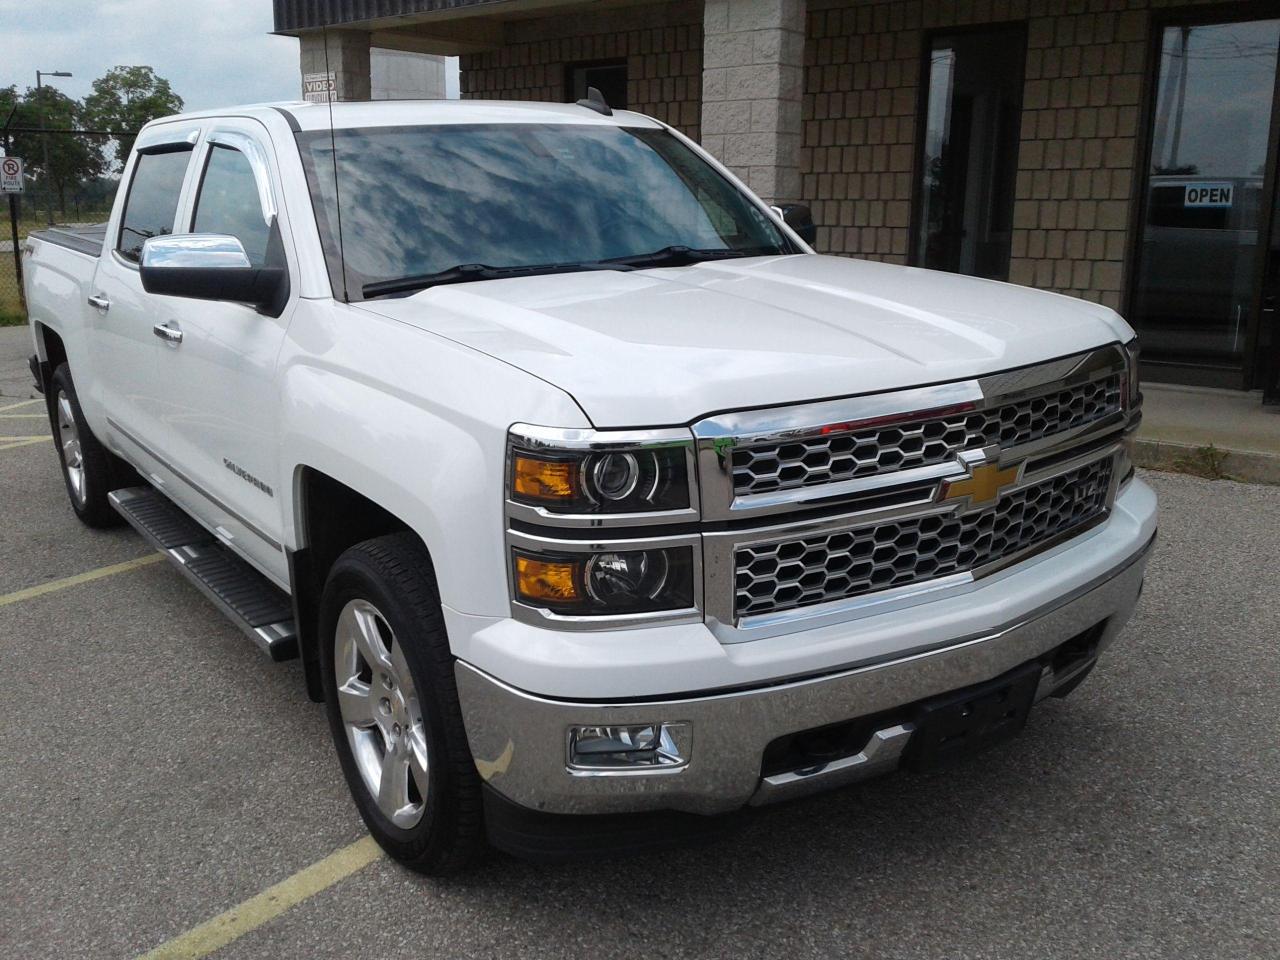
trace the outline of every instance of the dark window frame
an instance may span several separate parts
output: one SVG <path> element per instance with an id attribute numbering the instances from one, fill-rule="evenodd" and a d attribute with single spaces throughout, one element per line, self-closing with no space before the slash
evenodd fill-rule
<path id="1" fill-rule="evenodd" d="M 1146 186 L 1149 180 L 1154 136 L 1154 124 L 1164 29 L 1173 26 L 1204 26 L 1276 18 L 1274 0 L 1247 0 L 1151 10 L 1142 67 L 1143 82 L 1140 94 L 1137 141 L 1127 216 L 1125 254 L 1122 264 L 1120 308 L 1124 317 L 1131 316 L 1136 304 L 1136 284 L 1142 252 L 1144 228 L 1147 215 Z M 1140 376 L 1163 381 L 1166 377 L 1156 375 L 1157 368 L 1173 382 L 1232 389 L 1251 390 L 1261 385 L 1265 357 L 1261 357 L 1259 319 L 1266 258 L 1258 256 L 1250 308 L 1250 325 L 1246 336 L 1240 371 L 1209 367 L 1192 367 L 1175 363 L 1154 364 L 1145 357 Z M 1280 66 L 1273 92 L 1270 138 L 1262 188 L 1263 218 L 1258 231 L 1258 248 L 1263 250 L 1273 231 L 1280 230 L 1280 217 L 1268 218 L 1265 202 L 1280 190 Z"/>
<path id="2" fill-rule="evenodd" d="M 910 209 L 906 261 L 909 266 L 923 266 L 917 253 L 923 222 L 923 175 L 922 163 L 928 123 L 929 84 L 934 40 L 940 37 L 964 36 L 1003 32 L 1020 34 L 1023 50 L 1022 83 L 1024 95 L 1026 80 L 1026 60 L 1030 50 L 1028 42 L 1028 24 L 1026 20 L 1001 21 L 968 24 L 922 30 L 917 81 L 916 113 L 913 133 L 914 139 L 910 170 L 911 180 Z M 1019 112 L 1020 121 L 1026 111 L 1024 99 L 1020 93 Z M 1015 181 L 1013 203 L 1016 210 L 1016 177 L 1018 170 L 1015 163 L 1014 172 Z M 1010 231 L 1016 229 L 1013 225 L 1013 210 L 1011 210 Z M 1009 259 L 1011 267 L 1013 256 L 1011 249 Z M 1021 145 L 1021 135 L 1019 131 L 1019 150 Z"/>
<path id="3" fill-rule="evenodd" d="M 574 77 L 575 71 L 602 68 L 614 68 L 621 67 L 626 74 L 623 83 L 630 83 L 629 57 L 618 57 L 570 62 L 565 64 L 563 85 L 565 102 L 572 103 L 579 99 L 574 90 Z M 620 104 L 609 102 L 610 108 L 626 110 L 630 109 L 629 96 L 624 103 Z M 582 96 L 587 96 L 584 89 Z"/>

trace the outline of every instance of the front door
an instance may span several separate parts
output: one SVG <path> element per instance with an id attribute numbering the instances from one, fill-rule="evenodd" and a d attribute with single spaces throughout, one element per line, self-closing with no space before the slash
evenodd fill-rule
<path id="1" fill-rule="evenodd" d="M 1255 356 L 1263 338 L 1260 285 L 1274 190 L 1274 103 L 1280 47 L 1280 18 L 1238 22 L 1165 25 L 1159 32 L 1159 65 L 1149 133 L 1149 158 L 1143 194 L 1143 218 L 1129 318 L 1141 335 L 1145 373 L 1154 379 L 1238 388 L 1252 385 Z"/>
<path id="2" fill-rule="evenodd" d="M 173 309 L 170 325 L 180 338 L 166 339 L 158 348 L 157 375 L 164 388 L 161 408 L 163 456 L 172 466 L 169 492 L 223 540 L 286 585 L 287 566 L 281 543 L 283 520 L 278 472 L 279 397 L 274 370 L 296 296 L 279 317 L 270 317 L 243 303 L 164 298 Z M 196 187 L 189 211 L 183 211 L 183 232 L 236 236 L 254 266 L 279 265 L 292 268 L 284 254 L 287 232 L 276 198 L 281 196 L 265 131 L 255 120 L 220 120 L 207 134 L 196 159 Z"/>

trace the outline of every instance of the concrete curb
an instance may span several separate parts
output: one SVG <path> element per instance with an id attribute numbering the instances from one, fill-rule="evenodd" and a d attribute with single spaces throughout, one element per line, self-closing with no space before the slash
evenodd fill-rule
<path id="1" fill-rule="evenodd" d="M 1270 454 L 1213 447 L 1213 454 L 1208 453 L 1210 447 L 1138 438 L 1133 449 L 1133 459 L 1138 466 L 1150 469 L 1214 477 L 1215 472 L 1220 478 L 1260 484 L 1280 485 L 1280 456 Z"/>

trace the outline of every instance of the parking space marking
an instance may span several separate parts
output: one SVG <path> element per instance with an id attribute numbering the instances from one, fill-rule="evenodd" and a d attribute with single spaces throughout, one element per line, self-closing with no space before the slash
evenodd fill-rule
<path id="1" fill-rule="evenodd" d="M 48 582 L 0 596 L 0 607 L 6 606 L 84 583 L 90 582 L 150 565 L 165 558 L 158 552 L 138 558 L 106 566 L 64 578 Z"/>
<path id="2" fill-rule="evenodd" d="M 30 445 L 37 443 L 52 440 L 51 436 L 28 436 L 24 437 L 0 437 L 0 451 L 7 450 Z"/>
<path id="3" fill-rule="evenodd" d="M 379 858 L 381 852 L 373 838 L 366 836 L 287 878 L 255 896 L 144 954 L 138 960 L 194 960 L 204 957 L 268 922 L 301 902 L 360 870 Z"/>
<path id="4" fill-rule="evenodd" d="M 42 398 L 34 398 L 15 403 L 8 404 L 4 406 L 0 406 L 0 413 L 37 403 L 41 403 L 44 402 Z"/>

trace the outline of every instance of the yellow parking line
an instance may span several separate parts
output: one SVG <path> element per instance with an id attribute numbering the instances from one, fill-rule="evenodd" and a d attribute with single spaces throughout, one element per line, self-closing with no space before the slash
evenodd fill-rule
<path id="1" fill-rule="evenodd" d="M 31 414 L 29 413 L 0 413 L 0 419 L 38 419 L 43 420 L 48 419 L 46 415 L 42 413 Z"/>
<path id="2" fill-rule="evenodd" d="M 0 438 L 0 451 L 7 450 L 30 445 L 41 442 L 51 440 L 50 436 L 41 436 L 39 437 L 6 437 Z"/>
<path id="3" fill-rule="evenodd" d="M 42 398 L 34 398 L 15 403 L 8 404 L 4 406 L 0 406 L 0 412 L 16 409 L 21 407 L 44 402 Z"/>
<path id="4" fill-rule="evenodd" d="M 0 596 L 0 607 L 41 596 L 67 588 L 147 566 L 163 559 L 163 554 L 154 553 L 139 558 L 99 568 L 64 578 L 48 582 Z"/>
<path id="5" fill-rule="evenodd" d="M 362 869 L 380 856 L 380 850 L 372 837 L 365 837 L 289 877 L 246 901 L 174 938 L 142 956 L 139 960 L 194 960 L 204 957 L 268 922 L 304 900 Z"/>

